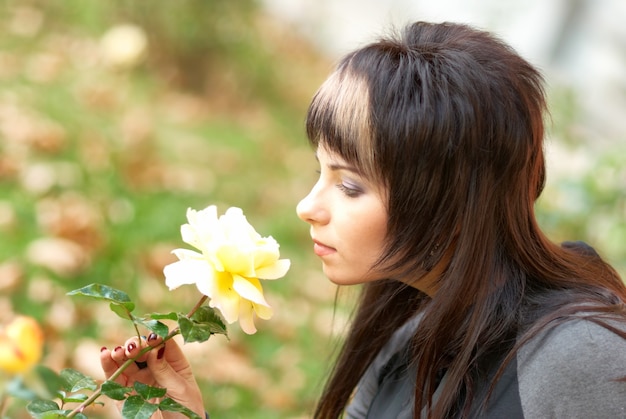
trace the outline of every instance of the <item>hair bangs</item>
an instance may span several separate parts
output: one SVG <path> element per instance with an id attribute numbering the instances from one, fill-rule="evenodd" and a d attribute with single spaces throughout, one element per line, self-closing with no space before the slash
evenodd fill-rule
<path id="1" fill-rule="evenodd" d="M 374 141 L 370 95 L 370 86 L 364 74 L 359 74 L 349 68 L 349 60 L 342 63 L 334 73 L 324 82 L 315 95 L 308 110 L 306 122 L 307 135 L 311 144 L 317 147 L 323 147 L 329 151 L 336 153 L 347 162 L 354 165 L 366 178 L 380 182 L 380 175 L 376 169 L 377 165 L 374 158 L 376 148 Z"/>

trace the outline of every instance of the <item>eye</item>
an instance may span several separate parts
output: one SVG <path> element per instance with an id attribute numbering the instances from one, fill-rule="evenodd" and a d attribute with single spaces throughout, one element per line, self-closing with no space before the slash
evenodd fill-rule
<path id="1" fill-rule="evenodd" d="M 348 197 L 353 198 L 360 196 L 363 192 L 360 188 L 351 185 L 347 185 L 343 183 L 340 183 L 336 185 L 338 189 Z"/>

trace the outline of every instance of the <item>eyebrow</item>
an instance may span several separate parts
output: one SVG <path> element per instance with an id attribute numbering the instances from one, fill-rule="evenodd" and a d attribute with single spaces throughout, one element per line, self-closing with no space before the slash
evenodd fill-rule
<path id="1" fill-rule="evenodd" d="M 331 163 L 326 166 L 333 171 L 337 171 L 342 170 L 349 171 L 358 175 L 361 175 L 361 173 L 356 167 L 348 165 L 344 165 L 335 163 Z"/>
<path id="2" fill-rule="evenodd" d="M 331 170 L 334 171 L 344 170 L 349 171 L 358 175 L 361 175 L 361 171 L 358 170 L 355 166 L 336 163 L 331 163 L 326 166 Z M 317 153 L 315 153 L 315 158 L 319 163 L 319 158 Z"/>

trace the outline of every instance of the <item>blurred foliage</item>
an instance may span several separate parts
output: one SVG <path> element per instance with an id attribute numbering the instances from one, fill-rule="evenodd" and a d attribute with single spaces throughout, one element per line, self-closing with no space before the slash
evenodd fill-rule
<path id="1" fill-rule="evenodd" d="M 347 313 L 333 310 L 335 289 L 323 276 L 311 251 L 307 227 L 295 217 L 294 206 L 314 181 L 315 161 L 304 137 L 303 120 L 309 99 L 332 66 L 290 28 L 269 18 L 253 0 L 181 0 L 174 2 L 131 0 L 5 0 L 0 3 L 0 265 L 0 324 L 14 312 L 35 316 L 44 326 L 47 346 L 44 363 L 57 371 L 68 366 L 100 378 L 99 347 L 121 344 L 132 332 L 101 304 L 75 300 L 64 293 L 96 281 L 127 291 L 145 312 L 179 310 L 197 300 L 193 290 L 166 291 L 161 268 L 174 260 L 169 251 L 182 245 L 179 232 L 187 207 L 199 209 L 216 203 L 220 212 L 229 206 L 240 206 L 261 235 L 273 235 L 281 244 L 282 256 L 293 260 L 289 278 L 271 283 L 265 294 L 277 313 L 273 320 L 259 323 L 259 334 L 245 337 L 232 327 L 229 340 L 216 338 L 203 345 L 184 345 L 203 388 L 208 408 L 215 418 L 291 418 L 308 417 L 326 371 L 334 337 L 340 335 Z M 563 149 L 589 157 L 585 172 L 551 177 L 540 206 L 540 220 L 557 239 L 587 239 L 623 269 L 626 262 L 626 181 L 623 146 L 590 149 L 569 139 Z M 555 139 L 567 140 L 577 119 L 568 97 L 555 95 Z M 22 406 L 14 405 L 8 414 L 13 418 L 26 417 Z M 111 402 L 99 409 L 102 417 L 110 417 Z"/>
<path id="2" fill-rule="evenodd" d="M 577 240 L 585 240 L 595 248 L 626 280 L 626 138 L 600 138 L 585 120 L 585 115 L 581 114 L 578 102 L 582 100 L 573 89 L 561 86 L 553 89 L 550 93 L 552 118 L 546 143 L 548 170 L 546 187 L 538 203 L 538 220 L 554 241 Z"/>
<path id="3" fill-rule="evenodd" d="M 311 253 L 307 227 L 295 217 L 294 206 L 313 180 L 315 163 L 301 127 L 307 103 L 331 65 L 291 31 L 263 15 L 251 1 L 182 1 L 172 4 L 135 1 L 17 1 L 0 3 L 0 233 L 0 317 L 15 312 L 36 316 L 44 325 L 47 347 L 44 363 L 57 370 L 69 366 L 99 378 L 98 356 L 100 345 L 118 345 L 134 332 L 108 313 L 108 307 L 72 299 L 64 293 L 96 281 L 126 290 L 145 312 L 179 310 L 198 300 L 193 290 L 166 291 L 161 268 L 174 260 L 169 251 L 182 245 L 179 229 L 188 206 L 198 209 L 216 203 L 221 213 L 227 206 L 240 206 L 261 234 L 274 236 L 282 245 L 282 255 L 294 261 L 288 279 L 273 282 L 266 295 L 278 313 L 272 321 L 259 324 L 260 333 L 252 338 L 231 329 L 231 341 L 217 338 L 207 345 L 185 345 L 207 395 L 206 403 L 215 417 L 296 417 L 307 413 L 314 400 L 328 349 L 334 288 L 323 278 Z M 24 415 L 17 405 L 9 416 Z"/>

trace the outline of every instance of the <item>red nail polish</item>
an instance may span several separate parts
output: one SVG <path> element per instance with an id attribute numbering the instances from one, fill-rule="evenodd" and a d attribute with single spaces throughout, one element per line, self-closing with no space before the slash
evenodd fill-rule
<path id="1" fill-rule="evenodd" d="M 157 339 L 157 335 L 155 333 L 151 333 L 148 337 L 147 341 L 152 341 Z"/>
<path id="2" fill-rule="evenodd" d="M 105 351 L 107 349 L 104 345 L 101 349 L 101 352 Z"/>
<path id="3" fill-rule="evenodd" d="M 114 352 L 121 350 L 123 348 L 121 346 L 117 346 L 114 350 Z"/>
<path id="4" fill-rule="evenodd" d="M 161 359 L 163 357 L 165 349 L 164 345 L 163 347 L 160 348 L 157 353 L 157 359 Z"/>
<path id="5" fill-rule="evenodd" d="M 135 343 L 130 342 L 132 343 L 128 344 L 127 349 L 130 352 L 132 352 L 136 347 Z"/>

